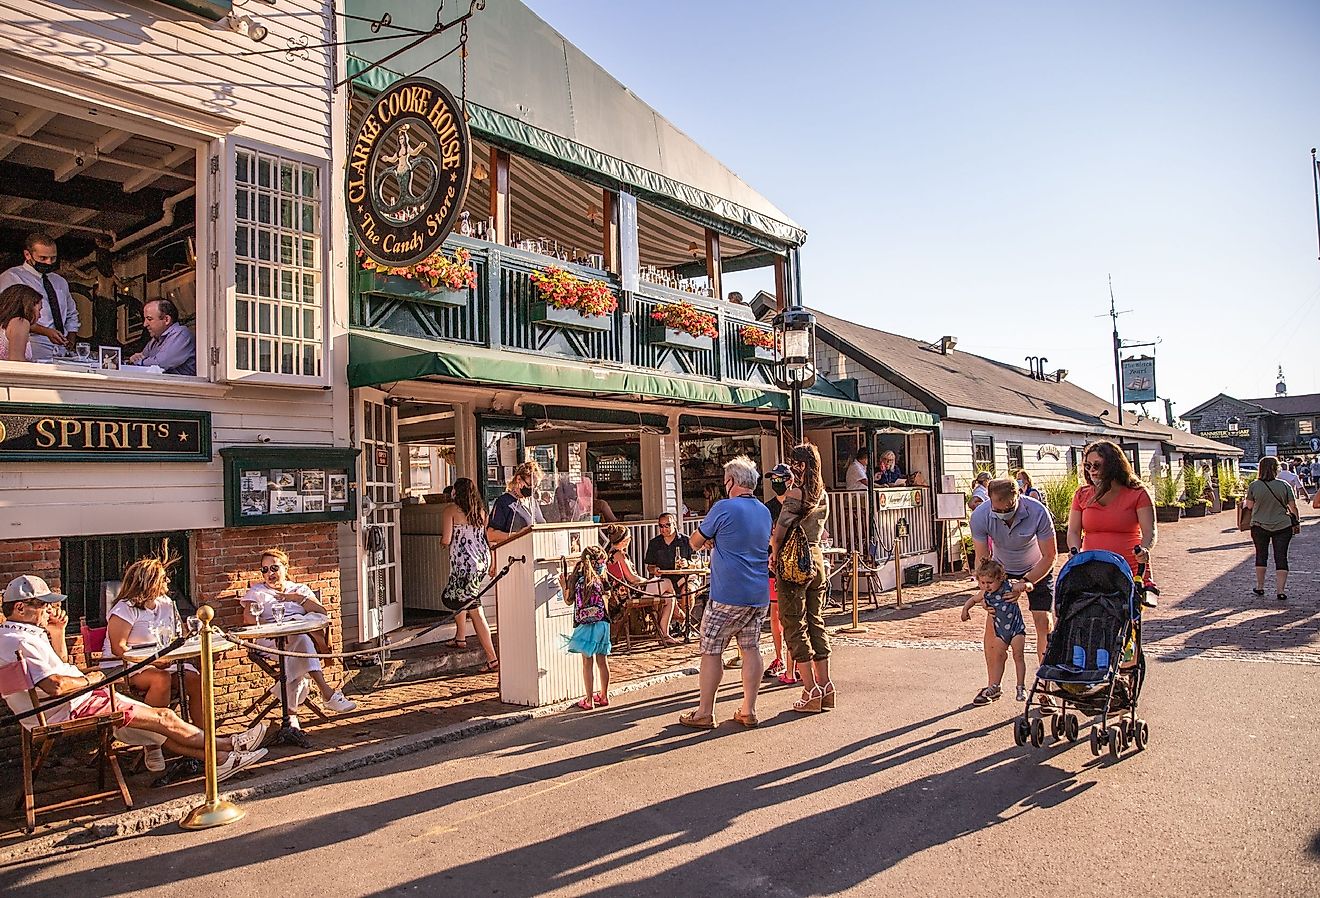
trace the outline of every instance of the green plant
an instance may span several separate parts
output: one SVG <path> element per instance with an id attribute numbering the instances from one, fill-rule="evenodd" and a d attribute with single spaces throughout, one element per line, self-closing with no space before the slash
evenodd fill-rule
<path id="1" fill-rule="evenodd" d="M 550 306 L 559 309 L 571 309 L 586 317 L 591 317 L 612 314 L 618 307 L 617 299 L 606 284 L 600 281 L 582 279 L 556 266 L 548 266 L 545 270 L 531 273 L 530 280 L 538 290 L 540 298 Z"/>
<path id="2" fill-rule="evenodd" d="M 471 264 L 470 252 L 459 247 L 451 260 L 440 250 L 411 266 L 393 267 L 376 262 L 360 250 L 356 251 L 363 269 L 387 276 L 399 276 L 416 280 L 435 290 L 461 291 L 467 289 L 474 289 L 477 285 L 477 276 Z"/>
<path id="3" fill-rule="evenodd" d="M 1221 497 L 1226 498 L 1241 494 L 1241 485 L 1236 472 L 1230 464 L 1220 463 L 1217 474 L 1220 488 Z"/>
<path id="4" fill-rule="evenodd" d="M 717 316 L 697 310 L 692 304 L 680 301 L 675 303 L 659 304 L 654 307 L 650 318 L 668 328 L 685 332 L 694 337 L 718 337 Z"/>
<path id="5" fill-rule="evenodd" d="M 1172 507 L 1178 505 L 1182 489 L 1182 476 L 1175 470 L 1170 468 L 1152 478 L 1152 484 L 1156 506 Z"/>
<path id="6" fill-rule="evenodd" d="M 1072 505 L 1073 497 L 1080 485 L 1080 478 L 1075 471 L 1062 477 L 1047 479 L 1036 484 L 1041 494 L 1043 502 L 1049 511 L 1055 523 L 1056 530 L 1066 529 Z"/>
<path id="7" fill-rule="evenodd" d="M 739 334 L 742 343 L 747 346 L 773 350 L 775 346 L 774 332 L 749 325 L 739 327 Z"/>
<path id="8" fill-rule="evenodd" d="M 1203 496 L 1208 484 L 1208 479 L 1195 465 L 1184 467 L 1182 475 L 1185 499 L 1183 504 L 1188 507 L 1207 504 Z"/>

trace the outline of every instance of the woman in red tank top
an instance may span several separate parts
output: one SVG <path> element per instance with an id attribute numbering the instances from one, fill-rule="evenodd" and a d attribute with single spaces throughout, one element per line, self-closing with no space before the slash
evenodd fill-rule
<path id="1" fill-rule="evenodd" d="M 1068 522 L 1068 544 L 1071 551 L 1107 550 L 1124 557 L 1135 575 L 1138 563 L 1149 563 L 1150 549 L 1156 541 L 1156 527 L 1153 504 L 1149 493 L 1134 473 L 1126 455 L 1112 441 L 1100 440 L 1087 447 L 1084 454 L 1084 483 L 1074 495 Z"/>

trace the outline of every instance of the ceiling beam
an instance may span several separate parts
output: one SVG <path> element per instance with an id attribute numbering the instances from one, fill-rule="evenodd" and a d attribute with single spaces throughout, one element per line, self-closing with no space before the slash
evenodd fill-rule
<path id="1" fill-rule="evenodd" d="M 70 225 L 77 225 L 85 223 L 99 214 L 101 214 L 99 210 L 93 209 L 79 209 L 66 216 L 65 221 Z M 69 228 L 53 227 L 48 231 L 51 237 L 58 239 L 68 232 Z"/>
<path id="2" fill-rule="evenodd" d="M 123 213 L 141 218 L 160 216 L 165 191 L 158 189 L 144 190 L 132 195 L 125 194 L 119 182 L 83 176 L 74 184 L 55 182 L 52 172 L 47 169 L 0 161 L 0 196 L 9 196 L 40 202 L 44 201 L 77 208 L 92 208 L 107 212 Z"/>
<path id="3" fill-rule="evenodd" d="M 133 193 L 153 183 L 165 174 L 165 170 L 172 170 L 186 161 L 196 157 L 196 149 L 189 147 L 183 147 L 173 151 L 160 162 L 158 167 L 161 171 L 153 171 L 141 170 L 125 181 L 122 188 L 125 193 Z M 190 172 L 189 178 L 193 177 Z"/>
<path id="4" fill-rule="evenodd" d="M 15 122 L 13 129 L 4 135 L 0 135 L 0 160 L 4 159 L 15 149 L 21 145 L 20 141 L 5 138 L 15 136 L 32 137 L 46 124 L 55 117 L 56 113 L 48 110 L 37 108 L 31 108 Z"/>
<path id="5" fill-rule="evenodd" d="M 54 179 L 59 182 L 65 182 L 99 162 L 111 162 L 115 160 L 102 158 L 105 155 L 110 153 L 134 136 L 131 132 L 117 129 L 108 131 L 99 138 L 91 150 L 82 154 L 74 154 L 71 158 L 54 168 Z"/>

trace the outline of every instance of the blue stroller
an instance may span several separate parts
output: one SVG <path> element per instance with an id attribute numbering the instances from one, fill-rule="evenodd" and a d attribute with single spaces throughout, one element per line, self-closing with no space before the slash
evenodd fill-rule
<path id="1" fill-rule="evenodd" d="M 1019 747 L 1028 741 L 1040 748 L 1046 738 L 1043 717 L 1028 715 L 1038 694 L 1051 696 L 1058 705 L 1058 712 L 1050 717 L 1050 733 L 1056 740 L 1065 736 L 1074 743 L 1079 737 L 1081 723 L 1077 712 L 1092 718 L 1089 747 L 1096 757 L 1106 745 L 1114 760 L 1131 744 L 1139 751 L 1146 747 L 1149 732 L 1147 723 L 1136 715 L 1146 667 L 1140 639 L 1141 570 L 1135 579 L 1126 559 L 1109 551 L 1085 551 L 1071 558 L 1060 571 L 1056 584 L 1056 624 L 1021 717 L 1014 721 L 1014 740 Z"/>

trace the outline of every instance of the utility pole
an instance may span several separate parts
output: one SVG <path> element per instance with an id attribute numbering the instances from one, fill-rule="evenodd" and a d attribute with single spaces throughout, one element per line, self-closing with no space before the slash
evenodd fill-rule
<path id="1" fill-rule="evenodd" d="M 1112 287 L 1112 273 L 1109 277 L 1109 290 L 1111 298 L 1111 306 L 1109 314 L 1112 321 L 1113 329 L 1112 333 L 1116 391 L 1118 418 L 1118 425 L 1123 426 L 1123 390 L 1120 354 L 1121 345 L 1117 327 L 1118 313 L 1116 309 L 1114 295 Z"/>
<path id="2" fill-rule="evenodd" d="M 1317 149 L 1313 147 L 1311 150 L 1312 162 L 1313 184 L 1315 195 L 1318 246 L 1320 246 L 1320 163 L 1317 162 Z"/>

